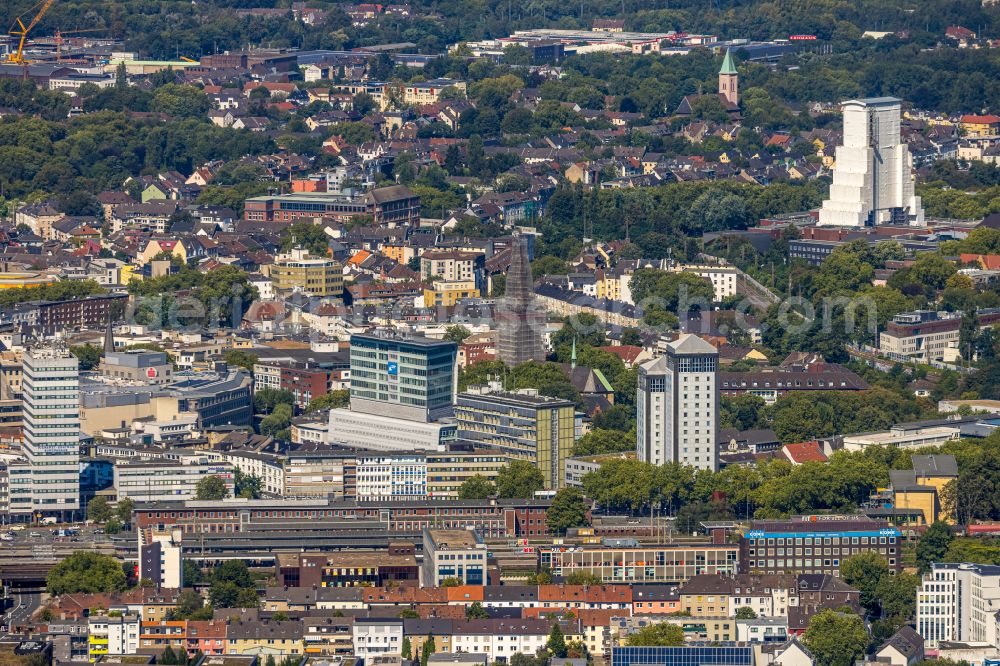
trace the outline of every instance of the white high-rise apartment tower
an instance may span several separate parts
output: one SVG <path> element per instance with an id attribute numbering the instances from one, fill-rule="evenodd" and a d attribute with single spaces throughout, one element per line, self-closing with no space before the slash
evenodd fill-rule
<path id="1" fill-rule="evenodd" d="M 718 383 L 717 379 L 718 351 L 713 345 L 692 334 L 684 334 L 668 345 L 666 354 L 640 366 L 637 395 L 637 454 L 639 460 L 657 465 L 676 462 L 701 469 L 716 470 L 718 466 L 717 445 L 718 413 Z"/>
<path id="2" fill-rule="evenodd" d="M 23 360 L 23 380 L 24 444 L 26 456 L 31 470 L 31 488 L 32 510 L 44 514 L 60 514 L 64 516 L 79 509 L 79 446 L 80 436 L 78 359 L 64 346 L 51 342 L 27 350 Z"/>
<path id="3" fill-rule="evenodd" d="M 911 175 L 912 158 L 906 144 L 901 142 L 900 133 L 901 101 L 895 98 L 883 97 L 847 101 L 843 103 L 843 145 L 837 147 L 830 198 L 824 201 L 819 214 L 820 225 L 857 227 L 894 224 L 924 225 L 924 214 L 920 199 L 914 193 L 914 183 Z"/>
<path id="4" fill-rule="evenodd" d="M 943 641 L 983 643 L 995 646 L 999 638 L 996 615 L 1000 609 L 1000 566 L 970 563 L 934 563 L 930 571 L 923 575 L 921 587 L 917 592 L 916 625 L 917 632 L 924 638 L 927 647 L 936 648 Z"/>

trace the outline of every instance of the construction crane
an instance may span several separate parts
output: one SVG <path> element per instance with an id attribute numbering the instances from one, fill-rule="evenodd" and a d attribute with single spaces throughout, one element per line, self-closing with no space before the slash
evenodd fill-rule
<path id="1" fill-rule="evenodd" d="M 38 24 L 54 3 L 56 0 L 41 0 L 27 12 L 16 18 L 15 22 L 9 30 L 9 34 L 19 39 L 16 51 L 8 54 L 8 62 L 16 64 L 25 64 L 23 53 L 25 42 L 30 31 Z M 25 25 L 23 18 L 35 10 L 34 17 Z"/>

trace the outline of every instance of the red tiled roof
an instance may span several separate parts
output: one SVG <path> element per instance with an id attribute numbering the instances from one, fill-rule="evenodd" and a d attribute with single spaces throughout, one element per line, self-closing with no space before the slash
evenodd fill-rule
<path id="1" fill-rule="evenodd" d="M 603 346 L 598 349 L 615 355 L 620 358 L 627 364 L 633 364 L 643 351 L 642 347 L 630 345 L 619 345 L 617 346 Z"/>
<path id="2" fill-rule="evenodd" d="M 961 122 L 964 124 L 986 124 L 990 125 L 995 124 L 1000 124 L 1000 116 L 994 115 L 974 115 L 970 114 L 961 116 Z"/>
<path id="3" fill-rule="evenodd" d="M 986 270 L 996 270 L 1000 269 L 1000 255 L 986 254 L 988 255 L 972 254 L 968 254 L 964 253 L 959 255 L 960 263 L 964 264 L 973 263 L 978 263 L 983 266 Z"/>
<path id="4" fill-rule="evenodd" d="M 822 451 L 817 441 L 806 442 L 793 444 L 786 444 L 783 448 L 786 455 L 793 462 L 798 463 L 811 462 L 809 461 L 823 462 L 827 461 L 827 457 Z"/>

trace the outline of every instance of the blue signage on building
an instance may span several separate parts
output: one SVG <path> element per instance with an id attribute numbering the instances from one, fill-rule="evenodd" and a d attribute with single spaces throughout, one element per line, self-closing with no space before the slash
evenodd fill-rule
<path id="1" fill-rule="evenodd" d="M 398 362 L 391 361 L 387 363 L 387 373 L 392 376 L 398 376 Z"/>

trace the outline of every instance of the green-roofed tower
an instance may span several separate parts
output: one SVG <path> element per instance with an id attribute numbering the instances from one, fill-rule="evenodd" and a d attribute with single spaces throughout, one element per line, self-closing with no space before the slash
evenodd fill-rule
<path id="1" fill-rule="evenodd" d="M 725 99 L 728 103 L 735 106 L 739 104 L 738 79 L 738 71 L 736 67 L 731 54 L 731 50 L 727 49 L 724 60 L 719 72 L 719 95 Z"/>

